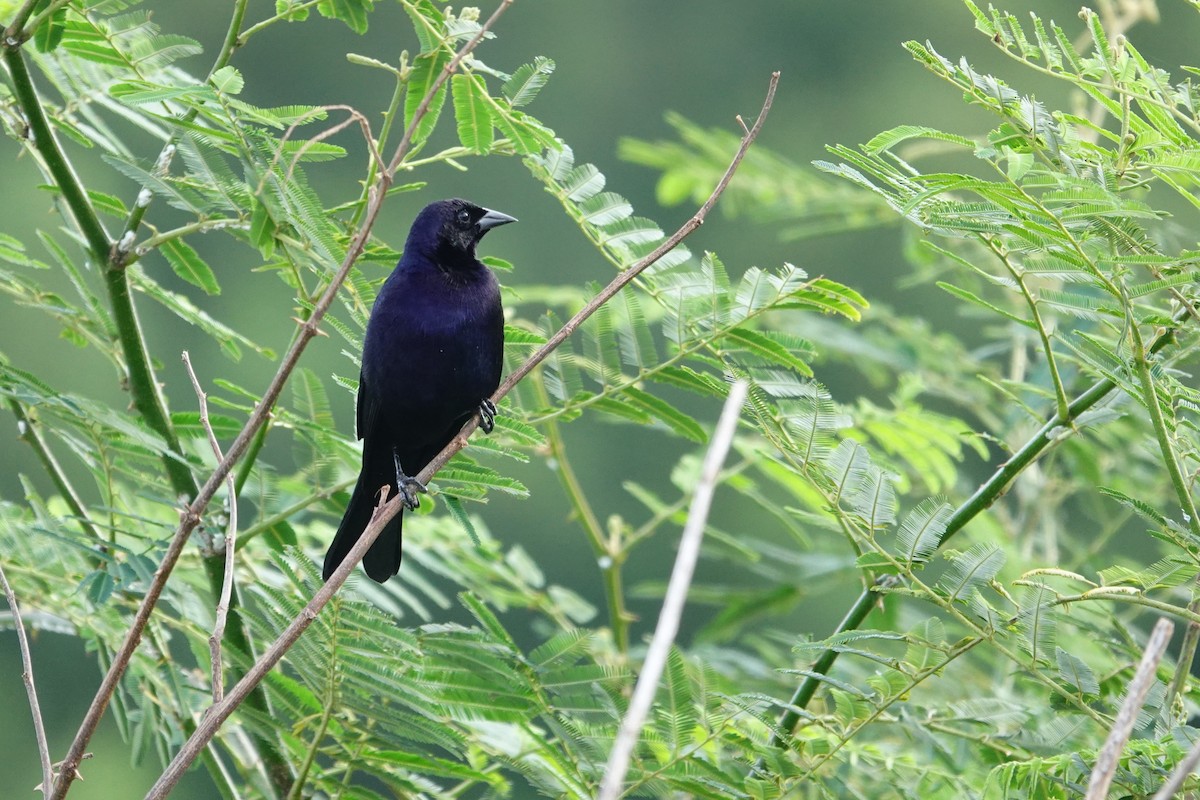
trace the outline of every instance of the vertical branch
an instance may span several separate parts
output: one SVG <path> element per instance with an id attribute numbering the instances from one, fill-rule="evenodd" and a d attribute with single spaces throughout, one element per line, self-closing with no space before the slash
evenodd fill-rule
<path id="1" fill-rule="evenodd" d="M 30 126 L 32 142 L 76 222 L 94 264 L 103 266 L 103 275 L 124 359 L 129 387 L 135 408 L 150 429 L 163 439 L 171 453 L 163 456 L 162 461 L 174 493 L 192 498 L 198 487 L 185 461 L 176 457 L 181 451 L 154 373 L 125 272 L 111 263 L 113 244 L 73 167 L 63 151 L 51 127 L 21 51 L 14 47 L 3 47 L 3 59 L 11 75 L 17 101 Z"/>
<path id="2" fill-rule="evenodd" d="M 44 796 L 50 792 L 54 781 L 54 777 L 44 725 L 36 689 L 31 654 L 25 629 L 15 594 L 0 565 L 0 583 L 6 596 L 16 629 L 23 667 L 22 678 L 25 685 L 33 721 L 36 743 L 40 760 L 43 779 L 40 788 Z"/>
<path id="3" fill-rule="evenodd" d="M 1147 410 L 1159 447 L 1161 456 L 1170 478 L 1185 519 L 1193 537 L 1200 537 L 1200 521 L 1197 517 L 1197 509 L 1187 478 L 1182 471 L 1160 402 L 1150 363 L 1151 352 L 1146 349 L 1137 321 L 1133 317 L 1128 298 L 1125 298 L 1127 325 L 1135 350 L 1134 355 L 1136 371 L 1142 390 L 1142 398 Z M 1186 629 L 1175 673 L 1169 687 L 1168 703 L 1172 703 L 1184 690 L 1200 637 L 1200 628 L 1195 621 L 1191 621 Z M 1194 598 L 1189 605 L 1189 610 L 1200 610 L 1200 599 Z"/>
<path id="4" fill-rule="evenodd" d="M 1186 478 L 1181 469 L 1162 409 L 1150 364 L 1150 356 L 1153 351 L 1146 349 L 1137 321 L 1133 317 L 1126 299 L 1127 327 L 1135 348 L 1135 367 L 1143 393 L 1142 398 L 1148 412 L 1157 440 L 1164 465 L 1167 469 L 1178 500 L 1193 537 L 1200 538 L 1200 521 L 1197 517 L 1197 508 Z"/>
<path id="5" fill-rule="evenodd" d="M 222 651 L 222 644 L 228 616 L 234 576 L 236 535 L 238 526 L 236 484 L 231 472 L 227 477 L 229 497 L 229 519 L 223 545 L 224 553 L 224 576 L 215 612 L 214 630 L 209 638 L 213 703 L 220 703 L 224 693 Z M 218 462 L 224 457 L 209 418 L 206 396 L 195 373 L 187 351 L 183 351 L 182 358 L 197 397 L 201 423 L 208 436 L 210 446 Z"/>
<path id="6" fill-rule="evenodd" d="M 1200 622 L 1192 618 L 1188 623 L 1185 633 L 1180 645 L 1179 657 L 1176 661 L 1175 673 L 1169 686 L 1167 700 L 1165 704 L 1165 708 L 1172 708 L 1177 700 L 1186 690 L 1187 681 L 1190 676 L 1197 649 L 1200 645 Z M 1192 586 L 1193 598 L 1186 609 L 1193 614 L 1200 614 L 1200 596 L 1195 596 L 1200 589 L 1197 585 L 1197 581 L 1193 581 Z"/>
<path id="7" fill-rule="evenodd" d="M 599 795 L 599 800 L 618 800 L 633 752 L 658 688 L 658 684 L 677 633 L 700 548 L 719 474 L 733 439 L 748 388 L 747 381 L 739 380 L 731 387 L 703 464 L 668 585 L 659 619 L 629 706 L 611 751 Z"/>
<path id="8" fill-rule="evenodd" d="M 545 424 L 545 430 L 556 472 L 579 523 L 583 530 L 601 569 L 609 615 L 609 624 L 615 646 L 623 656 L 628 654 L 629 638 L 628 633 L 630 616 L 625 606 L 621 577 L 622 555 L 617 547 L 611 546 L 606 540 L 603 528 L 588 500 L 569 461 L 563 436 L 556 420 L 550 417 Z M 542 382 L 537 380 L 537 390 L 545 403 L 549 402 Z"/>

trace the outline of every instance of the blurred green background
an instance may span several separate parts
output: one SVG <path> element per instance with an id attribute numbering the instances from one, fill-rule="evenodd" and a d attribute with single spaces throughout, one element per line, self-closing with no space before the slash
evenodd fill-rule
<path id="1" fill-rule="evenodd" d="M 928 40 L 946 57 L 966 56 L 981 72 L 993 72 L 1052 106 L 1064 105 L 1062 87 L 1022 70 L 994 50 L 958 0 L 852 2 L 848 0 L 660 3 L 517 0 L 477 55 L 490 65 L 507 72 L 541 54 L 556 60 L 558 70 L 530 110 L 574 148 L 577 161 L 592 161 L 608 176 L 608 185 L 669 232 L 694 211 L 689 205 L 663 209 L 655 200 L 656 173 L 618 160 L 619 138 L 671 138 L 663 112 L 673 110 L 699 124 L 736 130 L 734 114 L 755 115 L 773 69 L 783 73 L 775 108 L 758 144 L 801 164 L 823 156 L 826 143 L 857 144 L 894 125 L 917 122 L 969 135 L 984 133 L 992 121 L 918 66 L 899 45 L 907 39 Z M 260 105 L 348 104 L 377 121 L 393 87 L 385 73 L 349 64 L 346 51 L 394 62 L 402 49 L 416 50 L 408 20 L 397 4 L 383 0 L 361 38 L 332 20 L 273 26 L 232 59 L 245 78 L 244 99 Z M 414 177 L 430 182 L 422 192 L 397 196 L 386 205 L 376 233 L 399 247 L 414 212 L 431 199 L 459 195 L 519 217 L 522 223 L 489 236 L 481 251 L 513 261 L 517 271 L 504 280 L 515 285 L 607 281 L 611 271 L 517 160 L 464 161 L 467 172 L 437 166 Z M 934 288 L 896 289 L 903 267 L 898 226 L 856 235 L 782 242 L 776 225 L 726 217 L 719 210 L 689 242 L 692 251 L 715 250 L 735 276 L 751 264 L 771 268 L 786 260 L 856 288 L 870 300 L 928 320 L 933 330 L 956 326 L 954 305 Z M 527 501 L 498 496 L 477 511 L 501 541 L 522 544 L 558 582 L 600 602 L 600 579 L 583 536 L 567 519 L 568 507 L 544 462 L 513 471 L 533 492 Z M 658 487 L 685 449 L 679 441 L 639 428 L 601 423 L 586 417 L 566 429 L 577 470 L 597 510 L 639 519 L 642 508 L 621 489 L 624 479 Z M 145 264 L 160 280 L 260 343 L 282 351 L 292 330 L 290 294 L 274 275 L 255 272 L 247 253 L 215 238 L 190 240 L 217 270 L 224 294 L 211 299 L 171 276 L 158 256 Z M 0 309 L 0 352 L 59 388 L 124 405 L 122 392 L 107 366 L 64 340 L 48 318 L 9 304 Z M 233 364 L 202 336 L 145 301 L 139 307 L 162 364 L 160 375 L 174 411 L 195 407 L 177 352 L 189 349 L 203 381 L 222 376 L 253 389 L 263 389 L 277 366 L 252 354 Z M 33 653 L 54 757 L 62 756 L 99 678 L 94 659 L 69 637 L 38 632 Z M 14 633 L 3 632 L 0 643 L 0 796 L 27 797 L 39 775 Z M 9 140 L 0 151 L 0 182 L 4 207 L 0 230 L 34 243 L 33 230 L 59 225 L 38 173 Z M 155 762 L 133 769 L 108 722 L 72 798 L 140 797 L 158 770 Z M 1162 21 L 1130 32 L 1142 53 L 1168 69 L 1195 62 L 1195 13 L 1184 0 L 1169 0 L 1161 6 Z M 202 74 L 224 34 L 229 3 L 175 2 L 147 3 L 162 30 L 196 37 L 207 49 L 189 65 Z M 0 410 L 0 496 L 21 502 L 20 473 L 46 493 L 52 490 L 31 453 L 17 439 L 12 415 Z M 328 205 L 356 195 L 364 164 L 357 132 L 347 131 L 335 138 L 353 157 L 312 167 L 308 174 Z M 823 635 L 858 586 L 821 585 L 820 600 L 809 603 L 795 628 Z M 132 201 L 138 189 L 87 152 L 69 145 L 88 186 Z M 666 578 L 675 543 L 660 535 L 625 571 L 629 585 Z M 323 377 L 357 372 L 337 339 L 318 338 L 301 362 Z M 1007 3 L 1020 18 L 1033 8 L 1076 34 L 1078 2 Z M 727 530 L 772 524 L 747 507 L 722 507 L 719 498 L 712 521 Z M 827 362 L 817 376 L 843 402 L 868 389 Z M 341 430 L 353 430 L 352 396 L 326 380 Z M 652 626 L 657 602 L 638 599 L 632 609 L 642 616 L 635 640 Z M 173 796 L 208 798 L 207 779 L 195 774 Z M 248 23 L 270 15 L 273 2 L 252 0 Z M 284 464 L 290 457 L 287 441 L 276 441 L 266 458 Z M 684 624 L 694 626 L 712 610 L 694 606 Z M 144 136 L 140 156 L 152 159 L 159 147 Z M 454 132 L 444 117 L 438 137 L 452 145 Z M 713 421 L 718 409 L 698 406 L 696 416 Z"/>

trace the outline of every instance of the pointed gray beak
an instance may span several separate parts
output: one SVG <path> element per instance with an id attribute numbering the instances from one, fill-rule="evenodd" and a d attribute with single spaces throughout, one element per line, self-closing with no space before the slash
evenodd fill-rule
<path id="1" fill-rule="evenodd" d="M 516 222 L 516 218 L 500 212 L 488 209 L 484 209 L 486 213 L 479 220 L 477 224 L 481 232 L 484 233 L 493 228 L 505 224 Z"/>

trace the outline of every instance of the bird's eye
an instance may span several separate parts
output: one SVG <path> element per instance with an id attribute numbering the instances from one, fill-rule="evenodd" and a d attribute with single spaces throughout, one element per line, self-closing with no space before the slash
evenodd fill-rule
<path id="1" fill-rule="evenodd" d="M 470 222 L 471 218 L 470 212 L 464 209 L 457 213 L 457 218 L 459 222 L 465 224 Z"/>

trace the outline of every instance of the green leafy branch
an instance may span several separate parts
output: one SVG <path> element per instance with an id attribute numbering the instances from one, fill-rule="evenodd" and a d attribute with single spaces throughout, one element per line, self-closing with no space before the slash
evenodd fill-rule
<path id="1" fill-rule="evenodd" d="M 287 651 L 300 637 L 349 576 L 391 518 L 399 512 L 402 504 L 400 498 L 391 498 L 377 507 L 372 519 L 344 560 L 320 589 L 247 673 L 228 693 L 223 701 L 212 706 L 194 733 L 171 761 L 147 796 L 147 800 L 166 796 L 193 761 L 206 747 L 221 725 L 275 666 Z M 490 399 L 497 403 L 598 309 L 641 272 L 678 245 L 686 236 L 699 227 L 718 199 L 761 129 L 772 104 L 779 75 L 775 73 L 772 77 L 764 104 L 754 125 L 748 129 L 724 176 L 704 205 L 671 237 L 645 258 L 615 279 L 527 360 L 507 377 Z M 466 438 L 478 425 L 478 419 L 471 419 L 457 437 L 415 477 L 425 484 L 466 444 Z M 472 42 L 477 41 L 507 5 L 502 5 Z M 399 153 L 392 163 L 399 164 Z M 403 146 L 410 136 L 407 130 Z"/>

